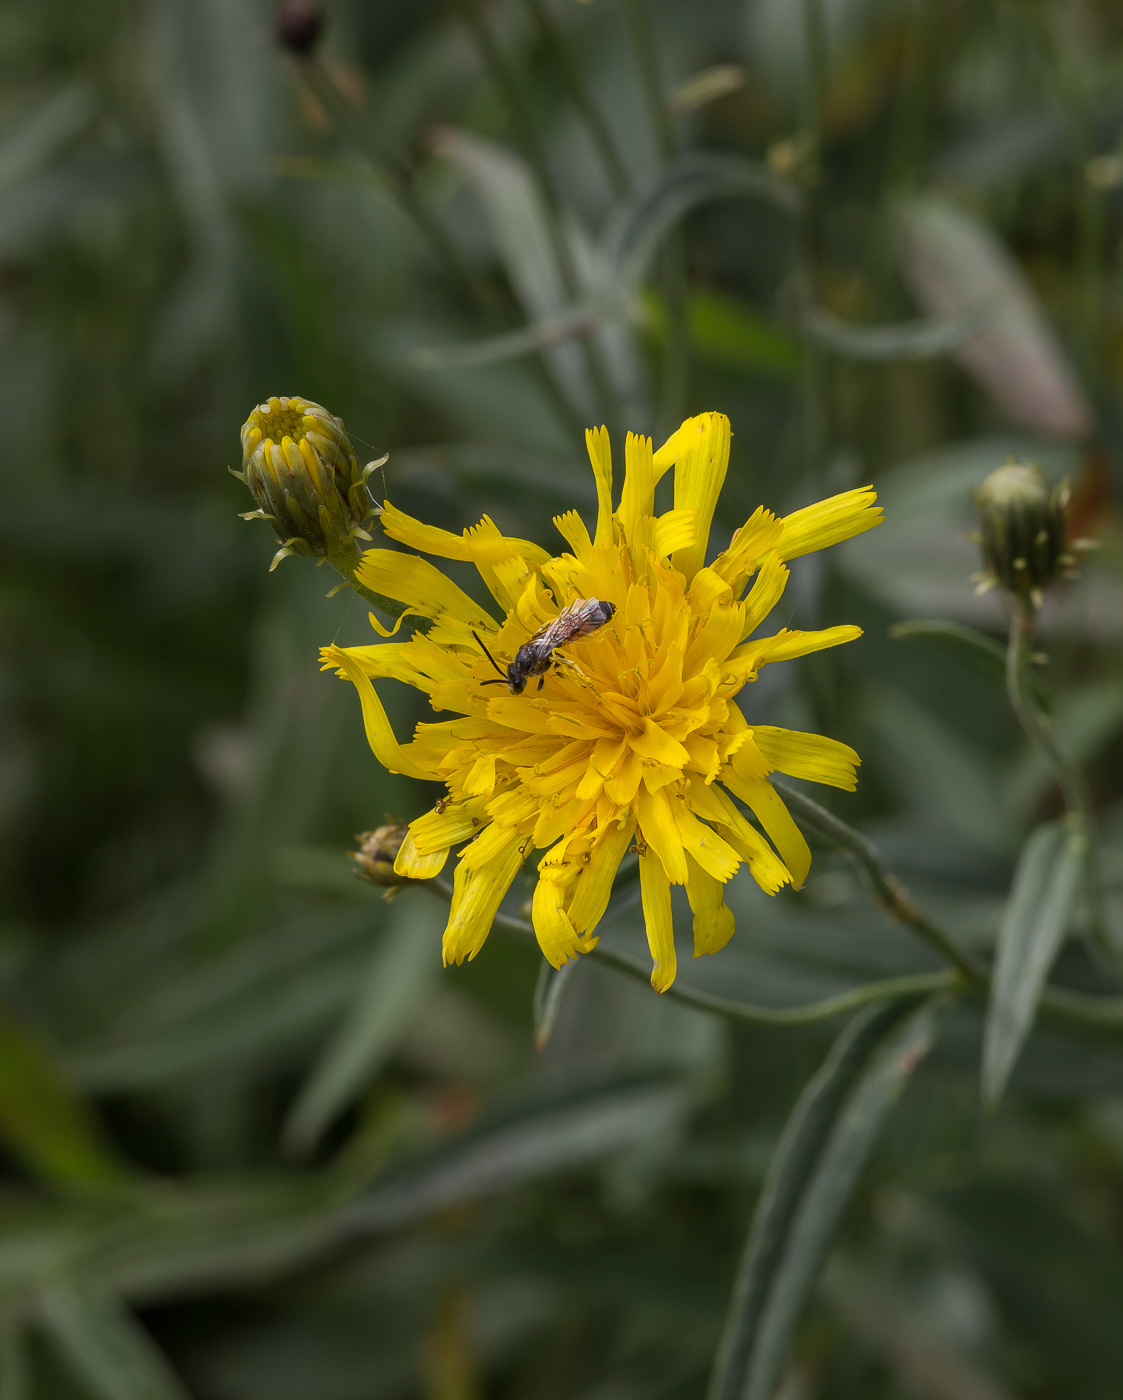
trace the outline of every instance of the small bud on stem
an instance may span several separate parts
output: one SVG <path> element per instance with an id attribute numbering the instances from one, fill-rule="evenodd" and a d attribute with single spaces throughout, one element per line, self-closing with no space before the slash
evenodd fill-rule
<path id="1" fill-rule="evenodd" d="M 982 531 L 977 537 L 985 568 L 981 576 L 980 592 L 997 584 L 1003 588 L 1024 608 L 1039 608 L 1045 590 L 1061 576 L 1071 576 L 1076 561 L 1065 545 L 1066 518 L 1069 490 L 1067 483 L 1051 489 L 1041 469 L 1035 464 L 1010 463 L 989 475 L 974 495 Z"/>
<path id="2" fill-rule="evenodd" d="M 372 831 L 357 834 L 359 849 L 349 855 L 356 865 L 355 876 L 375 886 L 389 889 L 409 883 L 409 878 L 395 874 L 394 863 L 407 833 L 405 829 L 389 823 Z"/>

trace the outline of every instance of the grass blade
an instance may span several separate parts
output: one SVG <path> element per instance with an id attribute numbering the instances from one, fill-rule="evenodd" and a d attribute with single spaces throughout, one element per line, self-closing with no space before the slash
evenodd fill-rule
<path id="1" fill-rule="evenodd" d="M 1039 827 L 1029 838 L 1020 857 L 1000 929 L 997 954 L 984 1037 L 982 1084 L 984 1102 L 991 1111 L 997 1107 L 1011 1072 L 1035 1019 L 1038 1003 L 1050 969 L 1062 943 L 1078 895 L 1087 847 L 1085 834 L 1056 821 Z"/>

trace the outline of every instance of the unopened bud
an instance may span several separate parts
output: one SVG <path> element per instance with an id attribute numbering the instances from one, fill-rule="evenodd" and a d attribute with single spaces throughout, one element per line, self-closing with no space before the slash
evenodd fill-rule
<path id="1" fill-rule="evenodd" d="M 274 30 L 277 41 L 280 45 L 298 56 L 305 57 L 314 51 L 322 35 L 325 21 L 321 6 L 306 0 L 287 0 L 278 10 L 274 23 Z"/>
<path id="2" fill-rule="evenodd" d="M 375 886 L 388 887 L 400 886 L 409 882 L 408 878 L 394 873 L 394 862 L 407 833 L 405 829 L 389 823 L 372 831 L 360 833 L 356 838 L 360 848 L 349 855 L 356 866 L 355 875 Z"/>
<path id="3" fill-rule="evenodd" d="M 1062 576 L 1070 576 L 1076 561 L 1065 545 L 1066 516 L 1069 494 L 1067 483 L 1052 489 L 1040 468 L 1034 464 L 1010 463 L 992 473 L 974 495 L 982 532 L 976 537 L 982 552 L 984 568 L 980 584 L 980 592 L 997 584 L 1024 602 L 1039 606 L 1045 589 Z"/>
<path id="4" fill-rule="evenodd" d="M 259 508 L 244 514 L 243 518 L 268 520 L 282 545 L 270 568 L 289 554 L 299 554 L 330 558 L 356 548 L 356 539 L 370 540 L 364 523 L 378 511 L 365 482 L 378 463 L 372 462 L 361 468 L 341 422 L 321 406 L 301 398 L 274 398 L 254 409 L 241 431 L 243 470 L 232 473 L 247 484 Z"/>

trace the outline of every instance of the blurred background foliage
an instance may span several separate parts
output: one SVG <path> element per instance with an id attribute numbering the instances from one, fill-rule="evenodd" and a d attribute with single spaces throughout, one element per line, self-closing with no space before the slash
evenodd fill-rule
<path id="1" fill-rule="evenodd" d="M 1042 674 L 1062 737 L 1085 764 L 1101 816 L 1111 923 L 1123 938 L 1123 562 L 1116 501 L 1123 448 L 1123 12 L 1108 0 L 649 0 L 333 3 L 314 69 L 278 49 L 266 0 L 10 0 L 0 15 L 0 355 L 7 408 L 0 572 L 0 980 L 0 1397 L 286 1400 L 687 1397 L 703 1393 L 745 1228 L 786 1115 L 840 1026 L 766 1029 L 713 1019 L 596 965 L 569 977 L 545 1051 L 532 1048 L 537 953 L 498 930 L 474 964 L 439 969 L 440 903 L 413 889 L 389 904 L 349 873 L 352 833 L 421 810 L 435 794 L 382 771 L 366 749 L 353 693 L 316 669 L 319 644 L 369 638 L 364 609 L 301 559 L 266 573 L 274 543 L 229 475 L 245 414 L 269 394 L 302 394 L 330 406 L 404 509 L 457 531 L 489 511 L 506 532 L 552 544 L 551 513 L 595 503 L 579 428 L 596 421 L 657 434 L 703 408 L 728 412 L 736 435 L 715 540 L 762 502 L 778 512 L 872 479 L 887 510 L 881 529 L 794 569 L 779 625 L 862 624 L 862 642 L 768 671 L 747 698 L 748 716 L 851 741 L 864 757 L 859 793 L 833 800 L 965 946 L 989 953 L 1021 841 L 1061 804 L 1052 776 L 1018 735 L 995 668 L 948 633 L 889 635 L 901 619 L 946 618 L 1003 634 L 1001 604 L 973 593 L 969 489 L 1015 452 L 1074 482 L 1073 531 L 1104 542 L 1082 577 L 1046 604 Z M 995 1116 L 979 1107 L 979 1004 L 953 1009 L 882 1134 L 798 1331 L 784 1400 L 1108 1398 L 1123 1387 L 1123 1055 L 1118 1036 L 1041 1023 Z M 839 855 L 820 849 L 807 888 L 769 900 L 743 879 L 730 892 L 739 930 L 725 953 L 684 969 L 681 984 L 779 1008 L 935 965 Z M 1112 983 L 1076 937 L 1057 969 L 1069 986 Z M 625 951 L 643 940 L 636 904 L 622 898 L 604 941 Z M 399 734 L 423 713 L 386 688 Z M 444 237 L 443 258 L 419 230 L 411 203 Z"/>

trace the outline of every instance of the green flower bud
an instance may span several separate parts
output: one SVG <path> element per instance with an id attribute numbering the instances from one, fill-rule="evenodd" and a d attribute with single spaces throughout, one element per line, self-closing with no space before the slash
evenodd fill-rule
<path id="1" fill-rule="evenodd" d="M 985 567 L 981 579 L 980 592 L 998 584 L 1024 603 L 1040 606 L 1044 590 L 1062 576 L 1070 576 L 1076 560 L 1066 547 L 1066 516 L 1069 494 L 1067 483 L 1052 489 L 1038 465 L 1010 463 L 992 473 L 973 496 L 980 518 L 981 534 L 975 537 L 980 546 Z"/>
<path id="2" fill-rule="evenodd" d="M 409 878 L 398 875 L 394 869 L 394 862 L 407 833 L 405 829 L 391 824 L 355 836 L 360 845 L 358 850 L 349 855 L 357 867 L 354 873 L 360 878 L 375 886 L 389 888 L 409 883 Z"/>
<path id="3" fill-rule="evenodd" d="M 273 559 L 271 569 L 291 553 L 331 559 L 357 550 L 356 539 L 370 540 L 364 524 L 378 510 L 367 488 L 367 478 L 379 463 L 373 462 L 361 468 L 341 421 L 319 405 L 302 398 L 274 398 L 254 409 L 241 431 L 244 470 L 232 473 L 246 483 L 259 507 L 242 518 L 269 520 L 282 546 Z"/>

